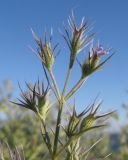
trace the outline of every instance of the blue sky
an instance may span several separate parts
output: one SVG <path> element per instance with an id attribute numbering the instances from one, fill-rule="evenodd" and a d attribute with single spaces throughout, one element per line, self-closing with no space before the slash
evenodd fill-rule
<path id="1" fill-rule="evenodd" d="M 103 99 L 104 102 L 102 108 L 103 110 L 107 110 L 111 108 L 116 109 L 121 113 L 121 104 L 128 101 L 128 96 L 125 91 L 128 87 L 128 70 L 127 72 L 128 64 L 128 18 L 128 1 L 126 0 L 58 0 L 1 0 L 0 3 L 0 82 L 6 79 L 11 79 L 14 85 L 17 94 L 19 91 L 17 81 L 19 81 L 24 87 L 24 81 L 30 81 L 35 82 L 39 75 L 39 77 L 44 79 L 42 67 L 40 62 L 34 54 L 29 50 L 28 45 L 35 47 L 35 45 L 30 29 L 31 27 L 40 37 L 45 29 L 46 27 L 48 32 L 52 26 L 54 33 L 54 43 L 59 42 L 61 48 L 61 52 L 54 67 L 55 72 L 57 80 L 61 89 L 63 84 L 63 80 L 66 73 L 66 63 L 68 63 L 68 58 L 69 52 L 66 48 L 64 41 L 58 32 L 58 28 L 62 29 L 63 22 L 67 25 L 67 18 L 71 13 L 72 8 L 75 14 L 76 20 L 79 24 L 81 17 L 85 16 L 85 17 L 90 23 L 94 23 L 93 31 L 97 33 L 96 36 L 96 41 L 98 40 L 105 46 L 109 45 L 113 47 L 116 51 L 116 55 L 105 65 L 103 70 L 92 75 L 88 80 L 85 85 L 75 96 L 77 105 L 80 110 L 83 108 L 95 98 L 98 93 L 100 93 L 99 99 Z M 79 69 L 75 67 L 70 81 L 73 85 L 77 81 Z M 71 84 L 69 88 L 72 86 Z"/>

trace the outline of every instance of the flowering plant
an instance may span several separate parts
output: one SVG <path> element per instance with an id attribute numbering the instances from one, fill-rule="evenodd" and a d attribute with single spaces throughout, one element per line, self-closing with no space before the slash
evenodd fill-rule
<path id="1" fill-rule="evenodd" d="M 69 117 L 67 121 L 62 126 L 63 112 L 64 108 L 69 107 L 66 102 L 77 92 L 85 81 L 90 76 L 100 68 L 111 58 L 112 54 L 109 56 L 109 50 L 104 49 L 99 43 L 96 47 L 91 47 L 89 51 L 88 58 L 86 57 L 82 65 L 78 59 L 78 53 L 83 52 L 84 48 L 89 46 L 91 44 L 94 34 L 88 35 L 89 27 L 88 23 L 83 20 L 82 18 L 80 26 L 77 26 L 73 17 L 74 16 L 68 18 L 69 28 L 64 27 L 64 33 L 62 33 L 62 36 L 66 42 L 69 48 L 70 55 L 67 74 L 63 88 L 61 92 L 60 92 L 53 70 L 53 65 L 55 65 L 55 50 L 58 46 L 58 43 L 53 49 L 51 44 L 52 34 L 48 40 L 45 33 L 44 39 L 44 43 L 35 33 L 32 29 L 32 33 L 37 44 L 37 51 L 35 51 L 41 61 L 47 82 L 48 86 L 45 90 L 43 83 L 41 87 L 39 81 L 31 88 L 27 83 L 28 93 L 21 90 L 22 94 L 18 102 L 13 102 L 22 107 L 32 110 L 37 116 L 40 120 L 41 124 L 41 131 L 45 146 L 46 145 L 50 159 L 55 160 L 63 159 L 70 160 L 79 160 L 86 159 L 90 151 L 99 141 L 99 140 L 88 149 L 84 149 L 85 147 L 81 143 L 81 138 L 86 132 L 106 126 L 106 123 L 100 123 L 102 124 L 97 123 L 97 120 L 101 119 L 108 116 L 114 112 L 110 112 L 102 115 L 97 114 L 98 109 L 102 103 L 97 104 L 94 102 L 82 112 L 78 114 L 76 111 L 75 103 L 72 112 Z M 50 109 L 54 107 L 50 101 L 50 95 L 52 92 L 56 99 L 55 103 L 58 105 L 58 110 L 55 129 L 50 128 L 50 127 L 46 122 Z M 74 86 L 67 93 L 66 91 L 74 64 L 75 60 L 80 64 L 81 70 L 81 76 Z M 104 61 L 100 62 L 102 57 L 103 56 L 108 56 Z M 52 132 L 54 136 L 54 139 L 51 139 L 50 132 Z M 63 132 L 63 137 L 59 134 Z"/>

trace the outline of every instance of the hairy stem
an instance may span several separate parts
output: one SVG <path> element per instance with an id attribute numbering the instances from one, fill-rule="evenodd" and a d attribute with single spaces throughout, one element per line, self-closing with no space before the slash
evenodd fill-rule
<path id="1" fill-rule="evenodd" d="M 39 113 L 38 112 L 38 116 L 40 120 L 42 125 L 41 130 L 43 138 L 44 141 L 49 151 L 51 158 L 53 158 L 53 154 L 51 146 L 51 144 L 47 142 L 51 139 L 50 138 L 47 131 L 46 126 Z M 43 132 L 44 129 L 44 134 Z M 43 128 L 42 129 L 42 127 L 43 127 Z"/>
<path id="2" fill-rule="evenodd" d="M 54 146 L 53 155 L 55 156 L 56 155 L 58 142 L 59 134 L 60 129 L 61 117 L 62 112 L 64 103 L 63 101 L 63 97 L 62 97 L 60 98 L 62 98 L 61 101 L 59 110 L 57 119 L 56 130 L 55 135 Z M 82 77 L 77 83 L 71 90 L 67 95 L 65 99 L 65 101 L 69 99 L 81 86 L 85 80 L 86 79 L 82 79 Z M 62 96 L 64 95 L 65 90 L 68 83 L 69 78 L 71 71 L 70 69 L 69 69 L 66 80 L 62 94 Z M 68 144 L 64 147 L 65 148 Z"/>
<path id="3" fill-rule="evenodd" d="M 55 91 L 50 82 L 49 78 L 47 74 L 47 72 L 44 65 L 43 64 L 43 68 L 46 79 L 48 84 L 52 90 L 56 98 L 57 98 L 56 92 Z"/>
<path id="4" fill-rule="evenodd" d="M 55 78 L 52 70 L 50 70 L 49 73 L 53 83 L 57 96 L 58 101 L 60 101 L 61 98 L 60 95 L 59 91 Z"/>
<path id="5" fill-rule="evenodd" d="M 81 78 L 76 84 L 69 92 L 65 97 L 65 101 L 66 101 L 79 89 L 86 80 L 88 78 Z"/>
<path id="6" fill-rule="evenodd" d="M 75 138 L 76 137 L 71 137 L 68 141 L 63 147 L 63 148 L 60 149 L 56 155 L 57 158 L 60 154 L 61 156 L 61 154 L 71 143 Z"/>
<path id="7" fill-rule="evenodd" d="M 60 128 L 61 118 L 61 116 L 63 108 L 65 102 L 63 100 L 64 95 L 66 90 L 66 88 L 68 84 L 69 79 L 71 71 L 70 67 L 68 70 L 68 71 L 65 82 L 62 93 L 61 98 L 60 106 L 57 119 L 56 130 L 55 134 L 54 147 L 53 154 L 55 155 L 57 151 L 58 141 Z"/>
<path id="8" fill-rule="evenodd" d="M 68 86 L 69 79 L 71 72 L 71 68 L 69 68 L 68 71 L 66 79 L 62 93 L 62 99 L 64 95 L 66 90 L 67 84 Z"/>
<path id="9" fill-rule="evenodd" d="M 60 129 L 61 117 L 63 106 L 63 104 L 61 104 L 58 112 L 57 122 L 56 127 L 55 135 L 54 144 L 53 154 L 55 157 L 57 150 L 58 142 Z"/>

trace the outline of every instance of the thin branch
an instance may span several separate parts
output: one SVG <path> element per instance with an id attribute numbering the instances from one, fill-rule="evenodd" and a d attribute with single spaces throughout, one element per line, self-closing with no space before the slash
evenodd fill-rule
<path id="1" fill-rule="evenodd" d="M 43 68 L 45 75 L 45 76 L 49 85 L 53 92 L 57 99 L 57 95 L 55 91 L 54 90 L 54 89 L 51 84 L 49 79 L 44 65 L 43 64 Z"/>
<path id="2" fill-rule="evenodd" d="M 65 82 L 64 87 L 62 93 L 62 99 L 64 95 L 65 94 L 66 88 L 68 84 L 69 79 L 71 72 L 71 68 L 69 68 L 68 71 Z"/>
<path id="3" fill-rule="evenodd" d="M 82 79 L 82 77 L 76 84 L 69 92 L 65 97 L 64 99 L 65 99 L 66 102 L 78 89 L 79 89 L 86 80 L 87 78 Z"/>
<path id="4" fill-rule="evenodd" d="M 56 92 L 57 96 L 57 100 L 60 101 L 61 98 L 59 97 L 61 97 L 59 91 L 55 78 L 53 73 L 52 68 L 49 72 L 51 78 Z"/>

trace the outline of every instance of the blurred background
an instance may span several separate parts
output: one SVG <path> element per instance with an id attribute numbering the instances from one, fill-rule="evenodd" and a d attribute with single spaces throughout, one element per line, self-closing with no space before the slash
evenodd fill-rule
<path id="1" fill-rule="evenodd" d="M 128 36 L 127 32 L 128 26 L 128 22 L 127 18 L 128 12 L 128 0 L 96 0 L 98 1 L 90 0 L 66 0 L 62 1 L 58 0 L 14 0 L 10 1 L 6 0 L 1 0 L 0 3 L 0 87 L 0 129 L 1 127 L 0 135 L 0 139 L 5 139 L 11 146 L 23 144 L 27 159 L 33 160 L 42 157 L 45 152 L 45 148 L 41 145 L 39 130 L 37 126 L 38 122 L 33 114 L 26 111 L 27 110 L 20 109 L 10 103 L 9 100 L 14 100 L 19 96 L 20 92 L 18 85 L 18 81 L 24 90 L 25 88 L 25 81 L 31 83 L 35 83 L 39 78 L 45 81 L 41 63 L 34 53 L 33 54 L 29 47 L 36 48 L 36 46 L 31 33 L 31 28 L 35 31 L 38 36 L 42 37 L 44 31 L 50 33 L 52 27 L 54 33 L 53 44 L 59 43 L 60 53 L 57 58 L 54 66 L 54 70 L 60 89 L 63 85 L 68 65 L 69 51 L 62 37 L 59 32 L 59 30 L 63 31 L 63 24 L 68 25 L 67 19 L 73 10 L 76 22 L 79 24 L 83 16 L 89 23 L 91 27 L 91 33 L 96 32 L 94 43 L 94 46 L 98 41 L 106 48 L 111 46 L 116 53 L 104 67 L 103 69 L 90 77 L 84 86 L 73 98 L 72 103 L 75 99 L 78 112 L 79 112 L 99 95 L 98 99 L 102 99 L 103 101 L 102 107 L 100 108 L 101 112 L 113 110 L 116 110 L 116 114 L 110 121 L 110 127 L 107 129 L 93 135 L 89 134 L 85 144 L 88 145 L 93 144 L 97 138 L 103 136 L 103 141 L 94 148 L 90 155 L 91 160 L 95 157 L 101 157 L 106 153 L 113 153 L 110 159 L 116 159 L 123 160 L 128 159 L 128 131 L 127 127 L 128 123 L 128 106 L 127 108 L 128 96 L 127 92 L 128 86 L 128 78 L 127 74 L 128 62 L 128 47 L 127 49 Z M 70 89 L 77 80 L 79 76 L 79 68 L 76 63 L 68 89 Z M 88 47 L 83 53 L 80 53 L 79 58 L 81 62 L 83 59 L 83 55 L 87 54 Z M 50 123 L 54 124 L 54 112 L 51 116 Z M 44 148 L 44 152 L 42 154 L 42 148 Z M 27 149 L 31 147 L 31 151 Z M 97 155 L 100 151 L 101 155 Z M 36 152 L 32 152 L 36 149 Z"/>

